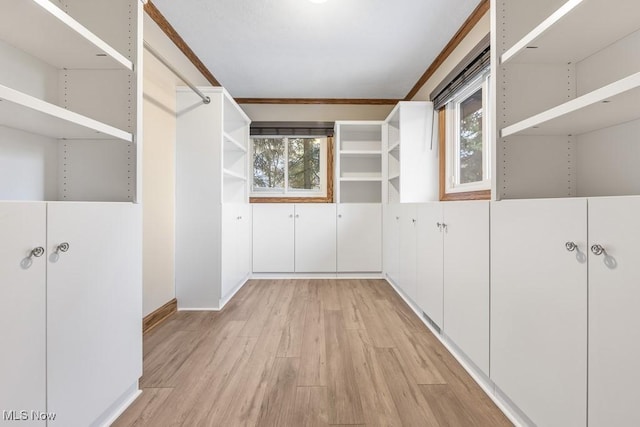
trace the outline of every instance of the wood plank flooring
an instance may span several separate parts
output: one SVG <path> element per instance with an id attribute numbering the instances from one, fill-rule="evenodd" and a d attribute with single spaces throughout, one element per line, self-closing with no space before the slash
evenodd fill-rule
<path id="1" fill-rule="evenodd" d="M 113 426 L 266 426 L 270 427 L 329 426 L 508 426 L 512 425 L 388 284 L 382 280 L 254 280 L 247 283 L 221 312 L 178 312 L 144 337 L 144 373 L 140 383 L 144 392 Z"/>

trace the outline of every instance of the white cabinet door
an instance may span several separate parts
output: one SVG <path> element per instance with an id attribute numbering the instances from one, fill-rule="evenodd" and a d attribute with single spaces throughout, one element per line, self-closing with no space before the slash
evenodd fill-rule
<path id="1" fill-rule="evenodd" d="M 0 234 L 2 242 L 0 246 L 0 335 L 2 342 L 0 353 L 0 411 L 6 411 L 10 415 L 15 415 L 14 419 L 20 420 L 21 414 L 9 411 L 34 410 L 41 412 L 46 410 L 45 352 L 46 334 L 46 254 L 36 257 L 28 258 L 34 248 L 46 248 L 46 203 L 2 202 L 0 206 Z M 9 421 L 1 417 L 0 425 L 45 425 L 44 421 Z"/>
<path id="2" fill-rule="evenodd" d="M 47 410 L 58 413 L 56 419 L 49 426 L 89 426 L 120 397 L 131 388 L 142 374 L 141 309 L 141 206 L 125 203 L 64 203 L 48 203 L 47 232 L 48 257 L 47 296 Z M 68 251 L 56 251 L 56 246 L 68 243 Z"/>
<path id="3" fill-rule="evenodd" d="M 253 272 L 294 272 L 294 204 L 262 204 L 253 204 Z"/>
<path id="4" fill-rule="evenodd" d="M 400 204 L 385 204 L 383 207 L 383 223 L 384 227 L 383 234 L 383 250 L 384 256 L 383 261 L 383 265 L 386 276 L 397 286 L 399 285 L 399 276 L 400 265 L 399 267 L 400 257 L 399 253 L 400 247 Z"/>
<path id="5" fill-rule="evenodd" d="M 640 306 L 640 228 L 637 223 L 640 216 L 640 197 L 621 197 L 588 199 L 589 223 L 589 245 L 600 244 L 606 251 L 599 256 L 589 253 L 589 426 L 640 426 L 640 414 L 637 407 L 640 400 L 640 368 L 638 364 L 640 357 Z"/>
<path id="6" fill-rule="evenodd" d="M 443 220 L 443 204 L 437 202 L 417 205 L 417 222 L 416 233 L 417 237 L 416 262 L 416 302 L 423 311 L 440 329 L 443 325 L 443 230 L 442 226 Z"/>
<path id="7" fill-rule="evenodd" d="M 443 204 L 444 232 L 444 332 L 485 374 L 489 375 L 489 310 L 490 306 L 489 279 L 489 201 L 484 201 L 447 203 Z"/>
<path id="8" fill-rule="evenodd" d="M 338 218 L 337 223 L 337 272 L 380 272 L 382 268 L 382 208 L 380 204 L 361 204 L 350 203 L 337 205 Z"/>
<path id="9" fill-rule="evenodd" d="M 417 205 L 413 204 L 401 204 L 400 233 L 400 242 L 399 281 L 399 285 L 403 291 L 412 301 L 416 302 L 416 252 L 417 238 L 416 234 L 417 230 Z"/>
<path id="10" fill-rule="evenodd" d="M 336 204 L 296 204 L 295 209 L 295 272 L 336 272 Z"/>
<path id="11" fill-rule="evenodd" d="M 583 199 L 559 199 L 555 200 L 509 200 L 491 203 L 491 378 L 502 391 L 539 426 L 586 426 L 587 402 L 587 269 L 586 258 L 587 202 Z M 565 246 L 566 241 L 578 244 L 579 251 L 568 252 Z"/>

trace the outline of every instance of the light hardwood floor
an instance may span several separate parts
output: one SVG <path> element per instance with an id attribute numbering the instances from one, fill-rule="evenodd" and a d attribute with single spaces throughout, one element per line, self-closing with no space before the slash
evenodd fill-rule
<path id="1" fill-rule="evenodd" d="M 507 419 L 386 282 L 382 280 L 254 280 L 247 283 L 221 312 L 179 312 L 144 337 L 144 374 L 140 382 L 144 392 L 116 422 L 114 426 L 293 426 L 510 426 Z"/>

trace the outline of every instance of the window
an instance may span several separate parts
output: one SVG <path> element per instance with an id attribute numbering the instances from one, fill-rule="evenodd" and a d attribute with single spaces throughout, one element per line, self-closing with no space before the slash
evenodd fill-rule
<path id="1" fill-rule="evenodd" d="M 487 69 L 478 77 L 458 91 L 446 105 L 446 113 L 445 186 L 445 193 L 455 193 L 487 190 L 491 188 L 490 165 L 490 148 L 488 95 L 489 87 L 489 73 Z"/>
<path id="2" fill-rule="evenodd" d="M 253 136 L 252 141 L 252 160 L 253 168 L 252 197 L 272 197 L 276 196 L 285 197 L 327 197 L 327 137 L 291 136 Z"/>

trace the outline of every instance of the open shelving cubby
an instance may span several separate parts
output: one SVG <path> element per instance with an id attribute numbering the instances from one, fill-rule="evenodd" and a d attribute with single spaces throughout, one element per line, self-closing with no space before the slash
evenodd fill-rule
<path id="1" fill-rule="evenodd" d="M 221 151 L 223 173 L 222 182 L 222 203 L 248 203 L 249 146 L 249 128 L 250 120 L 235 102 L 227 91 L 222 90 L 222 132 L 222 153 Z"/>
<path id="2" fill-rule="evenodd" d="M 139 202 L 138 169 L 140 146 L 137 136 L 141 123 L 141 74 L 138 69 L 141 55 L 142 37 L 137 0 L 93 1 L 90 5 L 81 0 L 66 0 L 59 2 L 47 0 L 8 0 L 4 11 L 0 16 L 0 57 L 4 65 L 0 71 L 0 149 L 4 155 L 0 162 L 0 200 L 65 201 L 100 201 Z"/>
<path id="3" fill-rule="evenodd" d="M 338 185 L 336 193 L 336 200 L 340 203 L 380 203 L 383 198 L 382 192 L 383 174 L 383 122 L 377 121 L 338 121 L 335 130 L 337 142 L 336 147 L 336 178 Z"/>
<path id="4" fill-rule="evenodd" d="M 640 173 L 636 165 L 640 154 L 640 142 L 637 136 L 640 128 L 640 82 L 640 3 L 633 0 L 622 0 L 614 5 L 605 0 L 557 0 L 533 5 L 516 2 L 503 2 L 498 5 L 494 42 L 493 62 L 498 67 L 493 74 L 496 100 L 496 152 L 494 194 L 497 199 L 631 195 L 640 194 Z"/>

